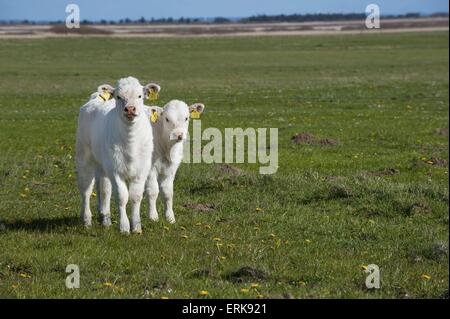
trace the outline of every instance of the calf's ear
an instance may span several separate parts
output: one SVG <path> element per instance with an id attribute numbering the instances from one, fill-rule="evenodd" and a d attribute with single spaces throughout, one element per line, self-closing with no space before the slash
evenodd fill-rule
<path id="1" fill-rule="evenodd" d="M 163 112 L 163 108 L 162 108 L 158 106 L 149 106 L 147 108 L 151 122 L 154 123 L 155 123 L 159 120 L 158 119 Z"/>
<path id="2" fill-rule="evenodd" d="M 199 113 L 199 114 L 203 112 L 205 107 L 205 105 L 201 103 L 195 103 L 190 106 L 189 105 L 189 109 L 190 113 L 195 112 Z"/>
<path id="3" fill-rule="evenodd" d="M 109 100 L 114 93 L 115 90 L 111 85 L 107 84 L 102 84 L 104 85 L 100 85 L 97 89 L 99 99 L 100 98 L 104 101 L 105 101 Z"/>
<path id="4" fill-rule="evenodd" d="M 115 88 L 108 84 L 103 84 L 101 85 L 97 88 L 97 92 L 101 94 L 105 92 L 107 92 L 111 94 L 111 95 L 114 94 Z"/>
<path id="5" fill-rule="evenodd" d="M 154 101 L 158 99 L 159 92 L 161 91 L 161 87 L 157 84 L 153 83 L 148 83 L 144 88 L 144 96 L 151 101 Z"/>

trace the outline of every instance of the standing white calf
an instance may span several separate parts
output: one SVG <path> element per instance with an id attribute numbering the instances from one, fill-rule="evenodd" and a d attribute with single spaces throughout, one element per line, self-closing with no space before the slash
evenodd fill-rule
<path id="1" fill-rule="evenodd" d="M 151 165 L 150 159 L 153 149 L 153 143 L 152 130 L 142 98 L 152 90 L 159 90 L 159 86 L 152 84 L 142 87 L 136 78 L 130 77 L 120 79 L 117 83 L 116 89 L 106 84 L 99 87 L 99 92 L 106 92 L 113 95 L 114 99 L 106 101 L 98 95 L 93 94 L 90 100 L 80 109 L 77 129 L 76 158 L 77 180 L 82 200 L 81 217 L 87 227 L 91 226 L 92 218 L 89 199 L 93 189 L 94 179 L 98 182 L 100 210 L 103 225 L 107 226 L 111 225 L 110 208 L 111 188 L 113 191 L 119 208 L 120 220 L 120 232 L 130 233 L 130 224 L 126 212 L 126 205 L 129 198 L 132 203 L 131 231 L 141 233 L 140 212 L 140 206 L 146 181 Z"/>
<path id="2" fill-rule="evenodd" d="M 162 108 L 156 106 L 152 106 L 148 108 L 151 117 L 153 117 L 152 123 L 154 142 L 154 147 L 151 170 L 146 185 L 146 190 L 149 200 L 149 216 L 152 221 L 158 221 L 158 216 L 156 202 L 160 189 L 163 195 L 165 207 L 165 215 L 168 222 L 172 223 L 176 222 L 173 210 L 173 184 L 176 173 L 183 157 L 183 142 L 186 138 L 188 133 L 190 115 L 194 111 L 202 113 L 205 105 L 198 103 L 189 106 L 183 101 L 173 100 Z"/>

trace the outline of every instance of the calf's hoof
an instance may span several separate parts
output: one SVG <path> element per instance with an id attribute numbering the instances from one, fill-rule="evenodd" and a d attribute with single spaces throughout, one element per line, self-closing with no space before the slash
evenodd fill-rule
<path id="1" fill-rule="evenodd" d="M 174 224 L 176 222 L 175 217 L 173 214 L 166 214 L 166 218 L 167 222 L 171 223 L 169 224 Z"/>
<path id="2" fill-rule="evenodd" d="M 109 217 L 104 217 L 102 221 L 102 226 L 108 228 L 106 227 L 110 227 L 112 225 L 111 218 L 111 217 L 107 216 Z"/>
<path id="3" fill-rule="evenodd" d="M 132 233 L 137 234 L 142 234 L 142 228 L 140 223 L 136 224 L 136 225 L 132 227 Z"/>
<path id="4" fill-rule="evenodd" d="M 84 220 L 83 223 L 84 223 L 84 227 L 86 228 L 90 228 L 92 227 L 92 223 L 91 220 Z"/>
<path id="5" fill-rule="evenodd" d="M 120 224 L 120 232 L 124 234 L 130 234 L 130 225 L 128 220 L 124 221 L 121 221 Z"/>
<path id="6" fill-rule="evenodd" d="M 157 213 L 149 213 L 149 219 L 154 222 L 158 222 L 159 221 L 159 217 Z"/>

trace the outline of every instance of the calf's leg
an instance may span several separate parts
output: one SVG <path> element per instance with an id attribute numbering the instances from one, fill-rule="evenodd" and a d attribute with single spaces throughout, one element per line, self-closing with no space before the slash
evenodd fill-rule
<path id="1" fill-rule="evenodd" d="M 111 226 L 111 220 L 110 205 L 112 190 L 112 186 L 110 180 L 103 173 L 97 178 L 97 182 L 98 188 L 97 195 L 99 199 L 99 212 L 101 219 L 102 224 L 105 228 Z"/>
<path id="2" fill-rule="evenodd" d="M 84 223 L 85 227 L 91 227 L 92 223 L 92 213 L 90 209 L 90 197 L 92 193 L 95 179 L 95 169 L 93 164 L 87 161 L 77 165 L 77 182 L 81 197 L 81 207 L 80 216 Z"/>
<path id="3" fill-rule="evenodd" d="M 130 223 L 128 217 L 126 213 L 126 205 L 128 201 L 129 196 L 127 186 L 124 180 L 123 180 L 118 176 L 113 176 L 111 179 L 112 187 L 119 210 L 119 228 L 122 233 L 129 234 L 130 232 Z"/>
<path id="4" fill-rule="evenodd" d="M 161 180 L 161 184 L 160 185 L 163 196 L 165 207 L 165 216 L 167 221 L 172 224 L 175 223 L 175 218 L 173 210 L 173 190 L 174 174 L 169 174 L 164 176 Z"/>
<path id="5" fill-rule="evenodd" d="M 147 180 L 146 185 L 146 193 L 148 197 L 149 203 L 149 216 L 150 220 L 155 221 L 155 222 L 159 220 L 156 204 L 159 192 L 159 187 L 157 179 L 157 172 L 153 170 L 152 170 Z"/>
<path id="6" fill-rule="evenodd" d="M 140 215 L 140 207 L 143 196 L 144 189 L 145 185 L 145 178 L 141 178 L 130 182 L 129 194 L 132 206 L 131 210 L 131 231 L 134 233 L 142 233 L 142 229 Z"/>

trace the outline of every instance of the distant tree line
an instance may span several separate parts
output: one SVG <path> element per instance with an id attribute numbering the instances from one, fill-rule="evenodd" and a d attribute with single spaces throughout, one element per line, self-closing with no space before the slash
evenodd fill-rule
<path id="1" fill-rule="evenodd" d="M 363 13 L 353 13 L 345 14 L 335 13 L 333 14 L 312 14 L 270 15 L 259 15 L 242 18 L 237 18 L 233 19 L 224 17 L 206 18 L 188 18 L 182 17 L 177 19 L 169 17 L 170 18 L 155 18 L 147 19 L 144 17 L 134 20 L 127 18 L 116 20 L 107 20 L 103 19 L 99 21 L 82 20 L 80 24 L 89 25 L 100 24 L 104 25 L 127 24 L 197 24 L 202 23 L 223 24 L 235 22 L 246 23 L 259 23 L 294 22 L 332 21 L 355 20 L 363 20 L 367 16 Z M 2 20 L 0 24 L 49 24 L 62 24 L 66 22 L 62 20 L 55 21 L 39 22 L 27 20 Z M 402 18 L 410 18 L 425 17 L 418 13 L 408 13 L 401 15 L 385 15 L 381 17 L 387 19 Z M 449 13 L 436 13 L 426 16 L 428 17 L 448 17 Z"/>

